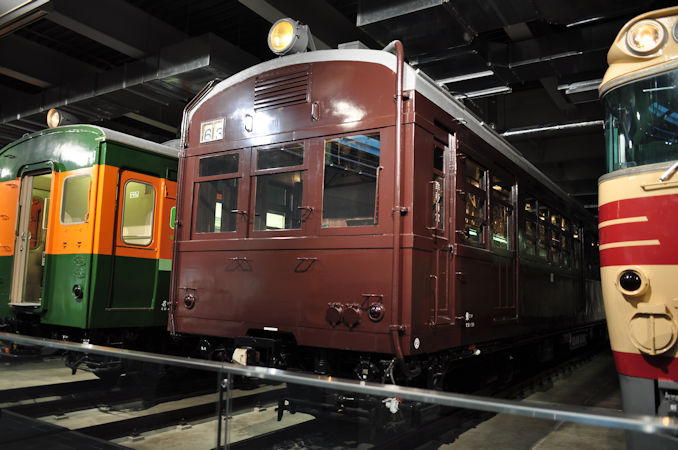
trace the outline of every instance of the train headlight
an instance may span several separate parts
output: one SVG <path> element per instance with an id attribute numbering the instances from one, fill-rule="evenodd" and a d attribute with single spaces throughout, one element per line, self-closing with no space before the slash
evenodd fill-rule
<path id="1" fill-rule="evenodd" d="M 306 51 L 309 45 L 310 33 L 308 27 L 290 18 L 283 18 L 274 23 L 269 32 L 268 37 L 268 45 L 272 52 L 280 56 L 290 53 L 297 53 Z"/>
<path id="2" fill-rule="evenodd" d="M 73 124 L 77 123 L 80 120 L 75 116 L 65 111 L 52 108 L 48 111 L 47 116 L 47 124 L 49 128 L 55 128 L 62 125 Z"/>
<path id="3" fill-rule="evenodd" d="M 192 309 L 195 305 L 195 296 L 191 294 L 187 294 L 184 298 L 184 304 L 186 308 L 187 309 Z"/>
<path id="4" fill-rule="evenodd" d="M 635 267 L 633 268 L 625 268 L 620 271 L 617 278 L 617 287 L 624 295 L 631 296 L 639 296 L 645 293 L 649 286 L 649 281 L 642 271 Z"/>
<path id="5" fill-rule="evenodd" d="M 629 49 L 636 54 L 645 55 L 655 52 L 663 45 L 666 36 L 666 32 L 664 28 L 658 21 L 647 19 L 638 22 L 631 27 L 627 33 L 626 38 L 626 42 Z"/>
<path id="6" fill-rule="evenodd" d="M 369 318 L 373 321 L 377 321 L 381 320 L 384 315 L 384 306 L 378 303 L 374 303 L 369 307 L 368 314 Z"/>

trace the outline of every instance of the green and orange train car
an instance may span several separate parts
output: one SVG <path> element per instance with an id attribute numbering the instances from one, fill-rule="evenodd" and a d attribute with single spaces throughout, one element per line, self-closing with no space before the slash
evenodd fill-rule
<path id="1" fill-rule="evenodd" d="M 154 339 L 147 333 L 166 329 L 176 195 L 177 149 L 92 125 L 70 125 L 46 130 L 25 136 L 0 150 L 0 329 L 98 344 L 140 348 Z"/>

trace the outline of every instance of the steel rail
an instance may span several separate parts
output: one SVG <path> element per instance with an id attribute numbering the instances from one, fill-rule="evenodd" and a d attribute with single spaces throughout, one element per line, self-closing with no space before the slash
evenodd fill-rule
<path id="1" fill-rule="evenodd" d="M 38 346 L 76 352 L 90 353 L 153 363 L 185 367 L 288 383 L 292 383 L 319 388 L 357 393 L 440 405 L 444 406 L 516 415 L 549 420 L 571 422 L 674 437 L 678 436 L 678 422 L 673 418 L 637 415 L 627 415 L 614 411 L 568 405 L 507 400 L 470 395 L 436 391 L 396 385 L 383 385 L 378 383 L 344 379 L 255 366 L 242 366 L 237 364 L 157 354 L 78 343 L 31 337 L 15 334 L 0 332 L 0 341 L 9 341 L 17 344 Z"/>

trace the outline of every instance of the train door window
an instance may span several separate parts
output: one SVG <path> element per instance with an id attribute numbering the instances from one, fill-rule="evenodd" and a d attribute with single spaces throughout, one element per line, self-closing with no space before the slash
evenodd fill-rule
<path id="1" fill-rule="evenodd" d="M 67 225 L 85 223 L 88 219 L 89 196 L 91 181 L 91 175 L 75 175 L 67 177 L 64 181 L 60 216 L 62 224 Z"/>
<path id="2" fill-rule="evenodd" d="M 492 175 L 491 180 L 491 244 L 492 248 L 508 250 L 512 249 L 511 235 L 512 237 L 513 197 L 513 181 L 507 177 Z"/>
<path id="3" fill-rule="evenodd" d="M 378 182 L 380 171 L 380 134 L 375 132 L 370 134 L 341 137 L 324 141 L 324 171 L 323 192 L 322 227 L 345 227 L 373 225 L 377 225 L 378 189 Z"/>
<path id="4" fill-rule="evenodd" d="M 255 184 L 255 208 L 254 231 L 301 229 L 304 206 L 303 199 L 304 145 L 296 143 L 256 149 L 255 158 L 256 163 Z"/>
<path id="5" fill-rule="evenodd" d="M 524 210 L 524 228 L 522 248 L 526 254 L 536 256 L 536 249 L 535 249 L 537 238 L 537 205 L 536 200 L 532 198 L 525 199 L 523 210 Z"/>
<path id="6" fill-rule="evenodd" d="M 485 236 L 484 236 L 487 220 L 486 207 L 487 199 L 486 176 L 487 170 L 468 158 L 462 158 L 463 174 L 465 182 L 463 189 L 465 197 L 464 238 L 467 243 L 485 246 Z"/>
<path id="7" fill-rule="evenodd" d="M 239 170 L 240 154 L 236 152 L 221 155 L 202 158 L 199 162 L 198 173 L 202 180 L 197 183 L 197 200 L 195 233 L 211 233 L 232 232 L 236 231 L 236 225 L 238 206 Z"/>
<path id="8" fill-rule="evenodd" d="M 444 230 L 444 223 L 445 185 L 444 181 L 445 177 L 444 170 L 444 149 L 440 147 L 434 146 L 433 177 L 431 184 L 432 188 L 432 227 L 437 229 Z"/>
<path id="9" fill-rule="evenodd" d="M 124 196 L 122 208 L 122 219 L 121 238 L 124 243 L 132 245 L 147 246 L 152 242 L 153 230 L 153 223 L 155 207 L 155 198 L 156 194 L 155 189 L 151 184 L 130 180 L 125 183 L 124 190 Z"/>
<path id="10" fill-rule="evenodd" d="M 537 254 L 540 258 L 547 259 L 548 257 L 547 241 L 548 233 L 548 225 L 547 220 L 549 217 L 548 207 L 538 204 L 538 212 L 537 235 Z"/>

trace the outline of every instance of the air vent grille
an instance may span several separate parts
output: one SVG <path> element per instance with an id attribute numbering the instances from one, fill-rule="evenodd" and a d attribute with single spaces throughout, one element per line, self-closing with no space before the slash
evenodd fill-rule
<path id="1" fill-rule="evenodd" d="M 309 74 L 308 70 L 305 70 L 283 75 L 275 78 L 259 79 L 255 80 L 254 97 L 254 110 L 258 111 L 281 107 L 307 103 L 309 102 Z"/>

